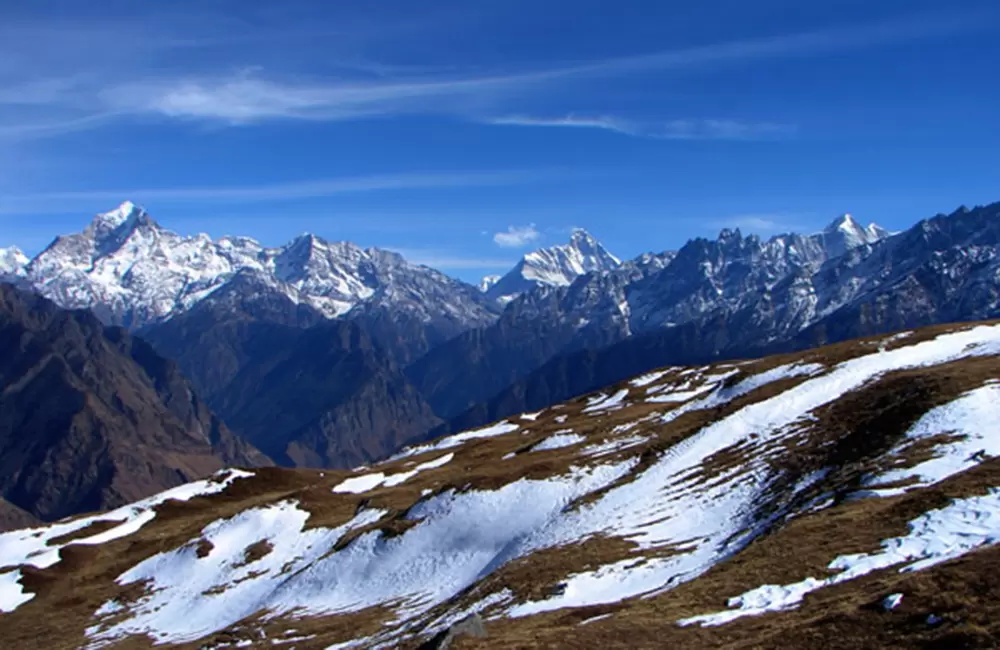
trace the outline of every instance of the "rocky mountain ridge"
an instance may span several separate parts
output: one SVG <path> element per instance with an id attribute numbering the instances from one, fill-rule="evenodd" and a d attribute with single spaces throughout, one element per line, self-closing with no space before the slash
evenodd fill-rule
<path id="1" fill-rule="evenodd" d="M 123 325 L 133 329 L 160 322 L 187 311 L 245 270 L 264 274 L 295 304 L 307 305 L 329 318 L 340 317 L 362 303 L 386 306 L 424 322 L 440 318 L 457 319 L 463 327 L 480 325 L 492 321 L 498 309 L 474 288 L 426 267 L 409 264 L 399 254 L 372 248 L 367 250 L 346 242 L 328 242 L 311 234 L 302 235 L 281 248 L 267 248 L 248 237 L 224 237 L 216 241 L 204 234 L 187 237 L 162 228 L 140 207 L 128 201 L 112 212 L 99 214 L 83 232 L 60 237 L 22 268 L 25 281 L 37 291 L 66 308 L 90 308 L 109 324 Z"/>

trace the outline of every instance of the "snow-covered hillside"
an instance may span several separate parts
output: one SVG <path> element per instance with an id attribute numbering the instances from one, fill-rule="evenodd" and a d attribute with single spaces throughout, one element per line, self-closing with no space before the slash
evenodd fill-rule
<path id="1" fill-rule="evenodd" d="M 1000 527 L 1000 437 L 992 427 L 1000 415 L 1000 325 L 988 324 L 907 332 L 777 358 L 657 371 L 567 403 L 406 449 L 385 463 L 348 472 L 300 472 L 272 469 L 227 474 L 112 513 L 0 536 L 0 621 L 12 647 L 107 647 L 137 637 L 204 647 L 413 648 L 476 614 L 489 636 L 471 647 L 726 647 L 731 638 L 756 647 L 771 647 L 777 630 L 787 647 L 862 647 L 910 647 L 945 637 L 949 621 L 990 620 L 997 598 L 953 576 L 996 565 Z"/>

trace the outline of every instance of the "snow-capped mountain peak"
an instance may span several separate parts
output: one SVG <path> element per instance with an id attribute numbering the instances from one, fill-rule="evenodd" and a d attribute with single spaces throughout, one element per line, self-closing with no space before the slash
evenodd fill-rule
<path id="1" fill-rule="evenodd" d="M 96 237 L 100 239 L 126 226 L 130 226 L 147 214 L 143 208 L 130 201 L 125 201 L 113 211 L 97 214 L 93 219 L 91 227 Z"/>
<path id="2" fill-rule="evenodd" d="M 604 248 L 599 241 L 583 229 L 575 229 L 568 244 L 540 249 L 527 254 L 510 272 L 497 281 L 488 289 L 487 294 L 502 304 L 509 302 L 521 294 L 538 286 L 568 286 L 577 278 L 587 273 L 611 271 L 621 266 L 621 261 Z"/>
<path id="3" fill-rule="evenodd" d="M 329 318 L 339 317 L 365 301 L 375 300 L 403 311 L 419 311 L 420 319 L 431 320 L 444 311 L 454 322 L 481 325 L 493 318 L 492 308 L 477 291 L 435 271 L 410 264 L 397 254 L 371 249 L 365 250 L 349 242 L 330 242 L 309 232 L 278 248 L 267 248 L 249 237 L 227 236 L 215 241 L 208 235 L 183 236 L 158 225 L 141 207 L 128 200 L 115 209 L 97 215 L 82 232 L 56 238 L 49 247 L 28 264 L 22 275 L 36 290 L 65 308 L 91 308 L 105 321 L 134 328 L 165 320 L 188 310 L 244 272 L 267 277 L 267 283 L 296 303 L 310 306 Z M 0 275 L 9 275 L 0 266 Z"/>
<path id="4" fill-rule="evenodd" d="M 830 223 L 820 234 L 829 257 L 837 257 L 849 250 L 862 245 L 875 243 L 890 233 L 873 222 L 866 227 L 861 226 L 850 213 L 845 213 Z"/>
<path id="5" fill-rule="evenodd" d="M 503 276 L 494 274 L 490 275 L 484 276 L 480 282 L 479 286 L 480 290 L 484 293 L 488 292 Z"/>
<path id="6" fill-rule="evenodd" d="M 12 246 L 7 248 L 0 248 L 0 278 L 7 276 L 13 276 L 17 277 L 25 275 L 24 269 L 29 262 L 29 258 L 16 246 Z"/>

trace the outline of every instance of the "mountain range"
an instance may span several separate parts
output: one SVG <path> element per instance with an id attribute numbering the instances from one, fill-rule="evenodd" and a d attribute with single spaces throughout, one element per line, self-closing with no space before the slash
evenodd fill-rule
<path id="1" fill-rule="evenodd" d="M 20 649 L 137 647 L 346 649 L 351 648 L 802 648 L 989 648 L 1000 634 L 1000 442 L 994 424 L 1000 415 L 1000 325 L 994 322 L 916 329 L 756 360 L 660 368 L 548 408 L 404 449 L 385 461 L 350 471 L 281 469 L 227 470 L 111 511 L 0 534 L 0 633 L 6 646 Z"/>
<path id="2" fill-rule="evenodd" d="M 515 413 L 542 408 L 661 365 L 700 363 L 788 351 L 916 326 L 1000 316 L 998 261 L 1000 203 L 938 215 L 896 234 L 843 215 L 817 234 L 783 234 L 766 239 L 725 228 L 716 239 L 696 238 L 678 249 L 620 261 L 587 232 L 574 230 L 567 244 L 529 253 L 508 273 L 473 287 L 389 252 L 304 235 L 277 249 L 243 237 L 182 236 L 160 227 L 143 209 L 127 202 L 114 211 L 97 216 L 83 232 L 59 238 L 30 261 L 12 251 L 4 255 L 5 280 L 46 296 L 65 308 L 89 308 L 108 325 L 123 325 L 177 364 L 197 392 L 234 432 L 283 464 L 317 467 L 347 467 L 378 460 L 402 444 L 485 424 Z"/>

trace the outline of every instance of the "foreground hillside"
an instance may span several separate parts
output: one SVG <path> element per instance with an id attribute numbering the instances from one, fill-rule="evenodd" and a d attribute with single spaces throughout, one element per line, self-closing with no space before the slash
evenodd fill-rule
<path id="1" fill-rule="evenodd" d="M 1000 567 L 1000 489 L 1000 324 L 931 328 L 748 362 L 666 368 L 571 402 L 408 449 L 387 462 L 349 472 L 232 469 L 116 511 L 0 536 L 0 646 L 15 648 L 238 648 L 444 647 L 440 636 L 463 620 L 473 632 L 481 618 L 487 637 L 457 636 L 452 648 L 727 648 L 992 647 L 1000 636 L 1000 583 L 991 578 Z"/>

